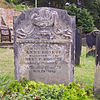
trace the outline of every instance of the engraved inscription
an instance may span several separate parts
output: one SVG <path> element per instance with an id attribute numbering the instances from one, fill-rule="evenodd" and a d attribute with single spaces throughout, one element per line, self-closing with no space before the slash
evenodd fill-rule
<path id="1" fill-rule="evenodd" d="M 40 44 L 36 43 L 38 44 L 31 44 L 30 46 L 30 44 L 24 47 L 24 51 L 25 55 L 23 59 L 24 59 L 24 64 L 28 65 L 29 67 L 28 66 L 29 70 L 30 70 L 34 72 L 40 72 L 42 73 L 47 72 L 54 73 L 57 71 L 55 70 L 60 70 L 61 68 L 61 64 L 62 60 L 64 62 L 68 61 L 68 58 L 66 61 L 65 53 L 67 54 L 67 58 L 69 54 L 68 52 L 68 48 L 66 52 L 65 46 L 66 47 L 66 45 L 63 45 L 65 44 L 59 46 L 58 44 L 42 44 L 42 43 Z"/>

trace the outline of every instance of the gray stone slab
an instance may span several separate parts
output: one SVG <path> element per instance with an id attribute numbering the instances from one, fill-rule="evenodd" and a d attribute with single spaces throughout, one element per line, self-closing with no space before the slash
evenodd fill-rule
<path id="1" fill-rule="evenodd" d="M 97 96 L 98 94 L 99 99 L 100 97 L 100 31 L 97 31 L 96 34 L 96 51 L 95 55 L 96 53 L 95 58 L 95 73 L 94 86 L 94 91 Z"/>
<path id="2" fill-rule="evenodd" d="M 15 79 L 19 80 L 19 78 L 25 78 L 30 80 L 39 81 L 50 84 L 54 83 L 58 84 L 62 83 L 67 84 L 72 81 L 74 81 L 74 72 L 75 46 L 75 17 L 69 16 L 65 10 L 58 9 L 45 7 L 40 7 L 42 8 L 37 8 L 24 11 L 22 13 L 15 21 L 14 19 L 14 51 L 15 75 Z"/>

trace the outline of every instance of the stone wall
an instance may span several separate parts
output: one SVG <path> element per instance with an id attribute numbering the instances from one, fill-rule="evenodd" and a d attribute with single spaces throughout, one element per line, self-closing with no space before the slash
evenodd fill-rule
<path id="1" fill-rule="evenodd" d="M 8 9 L 0 8 L 0 25 L 4 25 L 8 26 L 8 27 L 13 29 L 13 16 L 17 16 L 21 14 L 21 12 L 15 11 L 13 10 L 15 9 Z"/>

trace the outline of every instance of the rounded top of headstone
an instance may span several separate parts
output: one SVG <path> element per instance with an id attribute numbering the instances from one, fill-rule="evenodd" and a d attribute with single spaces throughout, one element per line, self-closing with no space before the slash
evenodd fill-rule
<path id="1" fill-rule="evenodd" d="M 41 8 L 36 8 L 27 10 L 22 12 L 22 13 L 14 22 L 14 28 L 16 35 L 18 39 L 24 39 L 30 37 L 31 37 L 31 38 L 36 36 L 37 35 L 36 39 L 38 37 L 39 37 L 51 39 L 58 38 L 64 39 L 64 38 L 68 37 L 70 38 L 72 34 L 73 29 L 72 24 L 73 26 L 73 19 L 75 22 L 75 17 L 73 17 L 67 14 L 67 12 L 65 10 L 53 8 L 47 7 L 39 7 Z"/>
<path id="2" fill-rule="evenodd" d="M 96 35 L 100 35 L 100 30 L 96 28 L 90 33 Z"/>
<path id="3" fill-rule="evenodd" d="M 42 21 L 44 21 L 47 20 L 45 21 L 52 20 L 53 15 L 54 16 L 57 16 L 58 14 L 59 18 L 60 18 L 66 21 L 65 22 L 67 21 L 68 24 L 70 24 L 70 20 L 72 19 L 69 19 L 73 17 L 69 15 L 68 15 L 66 10 L 59 9 L 55 8 L 47 7 L 40 7 L 38 8 L 30 9 L 23 11 L 19 17 L 15 19 L 17 20 L 15 21 L 20 21 L 21 19 L 21 21 L 26 19 L 27 21 L 29 17 L 30 20 L 34 19 L 32 20 L 36 21 L 34 20 L 39 20 L 41 22 Z M 33 22 L 36 24 L 39 24 L 37 23 Z"/>

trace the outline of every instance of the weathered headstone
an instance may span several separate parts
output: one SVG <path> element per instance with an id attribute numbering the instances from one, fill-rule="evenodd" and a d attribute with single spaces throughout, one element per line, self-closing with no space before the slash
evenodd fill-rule
<path id="1" fill-rule="evenodd" d="M 95 52 L 96 46 L 95 48 L 96 44 L 96 31 L 92 31 L 92 32 L 86 35 L 86 41 L 87 45 L 86 50 L 86 57 L 91 56 L 95 56 Z"/>
<path id="2" fill-rule="evenodd" d="M 25 11 L 14 21 L 14 34 L 15 32 L 14 41 L 14 47 L 15 67 L 15 79 L 19 80 L 19 78 L 25 78 L 30 80 L 39 81 L 50 84 L 53 83 L 59 84 L 61 83 L 68 84 L 69 82 L 74 80 L 74 55 L 75 43 L 75 17 L 72 17 L 68 15 L 66 11 L 58 9 L 53 8 L 41 7 L 42 8 L 37 8 Z"/>
<path id="3" fill-rule="evenodd" d="M 0 30 L 1 38 L 1 42 L 2 42 L 6 41 L 11 42 L 11 33 L 10 29 L 6 26 L 2 25 L 1 27 L 0 25 Z"/>
<path id="4" fill-rule="evenodd" d="M 100 97 L 100 31 L 97 31 L 96 34 L 96 49 L 95 62 L 96 63 L 95 70 L 95 75 L 94 86 L 94 90 L 97 95 L 99 92 L 99 99 Z"/>
<path id="5" fill-rule="evenodd" d="M 76 42 L 75 47 L 75 64 L 78 65 L 80 64 L 80 59 L 81 53 L 82 41 L 81 34 L 82 36 L 82 28 L 78 29 L 76 31 L 75 40 L 76 38 L 75 44 Z"/>

